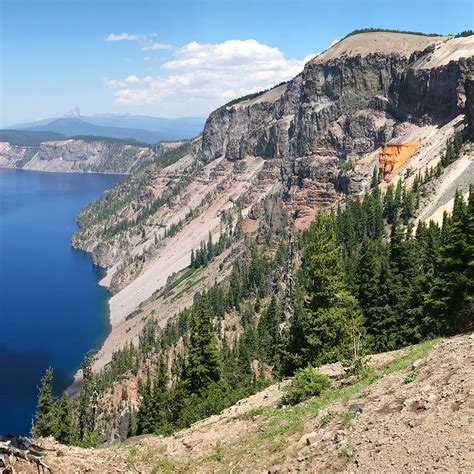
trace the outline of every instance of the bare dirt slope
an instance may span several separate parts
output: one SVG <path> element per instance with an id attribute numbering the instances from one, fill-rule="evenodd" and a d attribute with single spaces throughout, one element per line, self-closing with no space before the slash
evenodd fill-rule
<path id="1" fill-rule="evenodd" d="M 449 37 L 431 36 L 426 36 L 394 32 L 367 32 L 349 36 L 316 57 L 313 61 L 318 63 L 343 56 L 355 56 L 359 55 L 364 56 L 376 53 L 382 53 L 386 54 L 396 52 L 401 55 L 408 57 L 415 51 L 420 51 L 433 44 L 441 44 L 449 39 Z"/>
<path id="2" fill-rule="evenodd" d="M 198 423 L 174 436 L 164 438 L 150 435 L 132 438 L 128 442 L 95 450 L 64 447 L 49 439 L 38 441 L 46 450 L 44 461 L 56 472 L 64 473 L 85 472 L 109 473 L 116 472 L 286 472 L 294 471 L 321 472 L 472 472 L 474 465 L 471 447 L 473 432 L 474 333 L 443 340 L 433 346 L 428 343 L 396 353 L 380 354 L 370 362 L 376 371 L 352 385 L 342 382 L 328 395 L 291 408 L 275 408 L 282 393 L 280 385 L 274 385 L 218 415 Z M 16 461 L 17 472 L 37 472 L 30 465 Z M 338 367 L 330 366 L 325 369 L 337 374 Z"/>
<path id="3" fill-rule="evenodd" d="M 468 195 L 470 185 L 474 183 L 474 147 L 470 143 L 465 149 L 463 154 L 460 159 L 452 163 L 437 183 L 430 196 L 429 201 L 424 207 L 419 219 L 433 220 L 441 224 L 444 212 L 450 213 L 453 208 L 455 190 L 460 190 L 466 195 Z"/>
<path id="4" fill-rule="evenodd" d="M 188 187 L 188 191 L 191 201 L 181 207 L 179 211 L 173 210 L 170 216 L 164 216 L 168 225 L 185 217 L 186 213 L 200 205 L 209 193 L 214 192 L 215 196 L 212 202 L 204 207 L 199 215 L 174 236 L 166 241 L 166 245 L 159 249 L 146 265 L 141 274 L 112 297 L 109 302 L 112 331 L 107 338 L 96 360 L 95 368 L 99 369 L 110 361 L 113 351 L 132 338 L 118 336 L 126 321 L 127 316 L 137 309 L 140 304 L 152 296 L 154 292 L 163 287 L 170 276 L 186 268 L 190 263 L 191 251 L 199 246 L 201 242 L 207 240 L 210 232 L 216 241 L 220 234 L 222 212 L 234 207 L 229 197 L 233 196 L 236 198 L 252 192 L 260 199 L 271 190 L 273 183 L 262 185 L 261 189 L 254 183 L 265 162 L 261 159 L 249 157 L 245 160 L 247 166 L 244 172 L 238 176 L 233 173 L 231 163 L 222 162 L 224 169 L 221 176 L 210 180 L 209 175 L 222 161 L 216 160 L 204 168 L 204 178 Z M 141 250 L 137 245 L 135 252 Z"/>

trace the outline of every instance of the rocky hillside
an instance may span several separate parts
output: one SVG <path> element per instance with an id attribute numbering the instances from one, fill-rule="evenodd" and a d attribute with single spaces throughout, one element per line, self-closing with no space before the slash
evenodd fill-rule
<path id="1" fill-rule="evenodd" d="M 133 140 L 123 140 L 107 138 L 83 136 L 69 139 L 63 138 L 51 139 L 46 137 L 48 132 L 27 132 L 13 130 L 2 134 L 5 141 L 0 141 L 0 167 L 9 168 L 17 168 L 42 171 L 59 172 L 91 172 L 128 174 L 162 155 L 167 148 L 161 144 L 153 146 L 139 143 Z M 34 133 L 45 136 L 44 140 L 35 140 Z"/>
<path id="2" fill-rule="evenodd" d="M 400 351 L 372 356 L 369 361 L 370 372 L 357 379 L 344 377 L 338 364 L 320 368 L 333 378 L 333 388 L 319 396 L 294 407 L 279 407 L 282 390 L 288 382 L 272 386 L 260 393 L 241 401 L 237 405 L 172 436 L 160 437 L 149 435 L 131 438 L 125 443 L 98 449 L 86 449 L 63 446 L 51 439 L 39 439 L 32 451 L 43 454 L 42 460 L 55 472 L 88 472 L 105 473 L 128 472 L 256 472 L 282 473 L 298 471 L 307 472 L 430 472 L 435 469 L 445 472 L 471 472 L 474 468 L 470 448 L 472 437 L 472 373 L 469 369 L 473 364 L 474 336 L 469 334 L 434 343 L 430 342 Z M 37 472 L 36 465 L 16 458 L 3 456 L 4 466 L 12 464 L 16 472 Z"/>
<path id="3" fill-rule="evenodd" d="M 278 160 L 284 192 L 294 199 L 298 217 L 310 212 L 317 206 L 333 203 L 337 197 L 337 190 L 356 195 L 364 191 L 369 175 L 363 165 L 350 172 L 342 172 L 348 163 L 356 164 L 364 157 L 389 141 L 424 140 L 427 126 L 442 127 L 465 111 L 465 85 L 473 69 L 474 39 L 470 38 L 451 38 L 420 36 L 395 33 L 372 32 L 350 36 L 307 63 L 302 73 L 291 81 L 250 99 L 224 106 L 211 114 L 204 129 L 201 156 L 207 162 L 222 156 L 232 161 L 254 156 Z"/>
<path id="4" fill-rule="evenodd" d="M 261 226 L 265 200 L 274 199 L 282 204 L 297 228 L 306 229 L 317 210 L 332 207 L 346 196 L 362 196 L 368 187 L 383 144 L 411 142 L 418 144 L 415 153 L 385 181 L 396 183 L 403 176 L 410 185 L 416 175 L 426 173 L 437 165 L 449 139 L 466 126 L 465 111 L 470 110 L 471 78 L 473 67 L 474 37 L 433 37 L 402 33 L 371 32 L 351 35 L 307 63 L 302 73 L 289 82 L 262 93 L 234 101 L 214 111 L 207 120 L 202 137 L 195 140 L 189 148 L 173 152 L 169 166 L 149 165 L 109 191 L 102 200 L 86 208 L 78 217 L 82 228 L 73 238 L 74 245 L 91 253 L 95 262 L 109 269 L 103 283 L 111 288 L 113 295 L 110 301 L 112 331 L 98 357 L 97 368 L 111 360 L 112 353 L 128 341 L 137 342 L 143 319 L 131 317 L 144 310 L 155 294 L 191 262 L 191 254 L 210 234 L 215 242 L 223 230 L 223 223 L 243 221 L 243 228 L 252 233 Z M 423 218 L 430 218 L 442 204 L 452 203 L 457 182 L 466 193 L 473 173 L 472 149 L 467 147 L 462 163 L 453 164 L 447 173 L 451 178 L 440 188 L 433 181 L 430 211 Z M 182 305 L 165 307 L 160 315 L 164 324 Z M 217 269 L 212 275 L 213 280 L 224 275 Z"/>

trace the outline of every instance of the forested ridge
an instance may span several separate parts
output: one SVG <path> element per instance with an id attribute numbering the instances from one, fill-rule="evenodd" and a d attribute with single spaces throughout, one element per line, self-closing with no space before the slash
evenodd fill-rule
<path id="1" fill-rule="evenodd" d="M 90 357 L 83 365 L 84 382 L 80 393 L 70 400 L 65 396 L 55 400 L 52 394 L 52 371 L 48 370 L 43 380 L 33 431 L 35 436 L 52 434 L 64 443 L 93 445 L 102 440 L 98 428 L 98 413 L 104 413 L 99 396 L 117 380 L 130 374 L 139 377 L 140 408 L 129 416 L 127 435 L 147 433 L 168 434 L 218 412 L 260 389 L 273 380 L 294 374 L 306 367 L 341 361 L 352 371 L 360 370 L 365 354 L 392 350 L 435 337 L 455 334 L 472 328 L 474 309 L 474 185 L 467 198 L 457 191 L 452 215 L 445 215 L 441 226 L 433 222 L 413 224 L 417 209 L 426 191 L 426 185 L 459 156 L 462 144 L 459 134 L 448 146 L 438 166 L 415 178 L 413 186 L 409 189 L 402 180 L 382 193 L 375 172 L 371 189 L 362 200 L 344 202 L 332 212 L 319 212 L 308 230 L 299 233 L 292 228 L 290 216 L 283 220 L 279 228 L 265 227 L 256 238 L 243 236 L 238 222 L 234 231 L 227 230 L 215 244 L 211 238 L 193 252 L 192 268 L 198 272 L 229 246 L 239 249 L 239 256 L 233 260 L 229 277 L 197 295 L 191 308 L 182 311 L 160 331 L 152 318 L 144 327 L 137 347 L 130 345 L 116 352 L 111 363 L 99 374 L 92 374 Z M 230 330 L 229 316 L 238 321 Z"/>

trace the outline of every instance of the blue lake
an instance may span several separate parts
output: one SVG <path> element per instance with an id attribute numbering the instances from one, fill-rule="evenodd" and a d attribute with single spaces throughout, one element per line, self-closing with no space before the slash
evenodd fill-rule
<path id="1" fill-rule="evenodd" d="M 48 173 L 0 169 L 0 433 L 29 434 L 37 397 L 37 387 L 46 368 L 51 365 L 54 370 L 54 390 L 57 395 L 69 385 L 86 352 L 99 347 L 109 331 L 107 290 L 97 284 L 104 271 L 92 265 L 91 259 L 86 253 L 75 250 L 70 246 L 71 237 L 76 228 L 75 215 L 89 202 L 100 197 L 104 190 L 112 186 L 122 177 L 115 175 Z"/>

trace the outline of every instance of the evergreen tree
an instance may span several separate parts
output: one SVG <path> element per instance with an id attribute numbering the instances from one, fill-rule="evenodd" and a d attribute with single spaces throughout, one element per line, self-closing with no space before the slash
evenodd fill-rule
<path id="1" fill-rule="evenodd" d="M 378 171 L 378 167 L 376 165 L 374 168 L 370 186 L 371 189 L 378 187 L 379 179 Z"/>
<path id="2" fill-rule="evenodd" d="M 259 353 L 261 360 L 267 362 L 273 362 L 276 351 L 276 347 L 278 339 L 280 318 L 279 319 L 276 298 L 272 297 L 267 309 L 258 322 L 258 331 Z"/>
<path id="3" fill-rule="evenodd" d="M 97 406 L 97 394 L 92 371 L 93 358 L 90 356 L 86 356 L 81 366 L 83 378 L 78 403 L 78 436 L 80 441 L 93 445 L 95 442 L 96 433 L 94 433 L 95 429 L 95 418 Z"/>
<path id="4" fill-rule="evenodd" d="M 378 315 L 376 304 L 380 296 L 381 251 L 379 242 L 374 241 L 366 237 L 362 242 L 359 258 L 357 264 L 356 279 L 357 296 L 362 310 L 365 317 L 365 325 L 368 331 L 369 341 L 375 336 L 373 327 Z"/>
<path id="5" fill-rule="evenodd" d="M 188 353 L 188 359 L 185 377 L 188 387 L 191 393 L 202 394 L 211 382 L 218 382 L 222 376 L 222 362 L 220 353 L 218 349 L 209 307 L 208 295 L 204 294 L 200 298 L 191 320 L 190 337 Z"/>
<path id="6" fill-rule="evenodd" d="M 209 232 L 207 247 L 207 260 L 209 263 L 213 259 L 215 255 L 214 246 L 211 233 Z"/>
<path id="7" fill-rule="evenodd" d="M 393 214 L 392 223 L 395 218 L 399 217 L 399 214 L 402 207 L 403 201 L 402 203 L 403 189 L 404 187 L 401 179 L 399 179 L 396 186 L 395 191 L 393 205 Z"/>
<path id="8" fill-rule="evenodd" d="M 405 225 L 407 225 L 410 218 L 414 217 L 415 203 L 414 193 L 404 187 L 402 197 L 402 208 L 401 217 Z"/>
<path id="9" fill-rule="evenodd" d="M 472 185 L 468 205 L 465 202 L 461 191 L 456 192 L 453 210 L 451 218 L 444 219 L 442 231 L 442 239 L 439 258 L 437 262 L 434 284 L 428 302 L 428 321 L 434 323 L 438 333 L 450 334 L 465 330 L 473 320 L 474 308 L 473 296 L 474 292 L 474 281 L 473 266 L 474 258 L 472 240 L 472 221 L 473 217 L 472 190 Z"/>
<path id="10" fill-rule="evenodd" d="M 54 427 L 55 420 L 53 407 L 54 401 L 52 393 L 53 375 L 53 369 L 49 367 L 42 378 L 41 383 L 41 387 L 38 388 L 39 392 L 37 406 L 32 428 L 31 432 L 33 437 L 45 437 L 52 434 Z"/>
<path id="11" fill-rule="evenodd" d="M 309 241 L 303 264 L 303 278 L 307 295 L 303 307 L 296 312 L 294 321 L 290 331 L 290 350 L 295 355 L 295 359 L 299 365 L 318 365 L 348 358 L 352 356 L 352 338 L 355 326 L 360 324 L 360 310 L 357 310 L 357 322 L 353 324 L 354 307 L 356 303 L 348 293 L 346 283 L 341 249 L 337 243 L 334 216 L 322 213 L 318 213 L 310 229 L 309 236 Z"/>
<path id="12" fill-rule="evenodd" d="M 151 379 L 148 373 L 145 384 L 141 383 L 139 387 L 140 402 L 137 423 L 137 434 L 148 434 L 154 432 L 157 421 L 155 417 L 154 408 Z"/>
<path id="13" fill-rule="evenodd" d="M 384 216 L 387 220 L 388 223 L 393 223 L 396 213 L 395 205 L 394 200 L 394 189 L 393 185 L 389 185 L 387 188 L 384 199 Z"/>
<path id="14" fill-rule="evenodd" d="M 73 438 L 73 424 L 72 420 L 70 403 L 69 398 L 66 392 L 64 392 L 58 404 L 55 423 L 54 434 L 55 439 L 59 442 L 63 444 L 70 444 Z"/>

